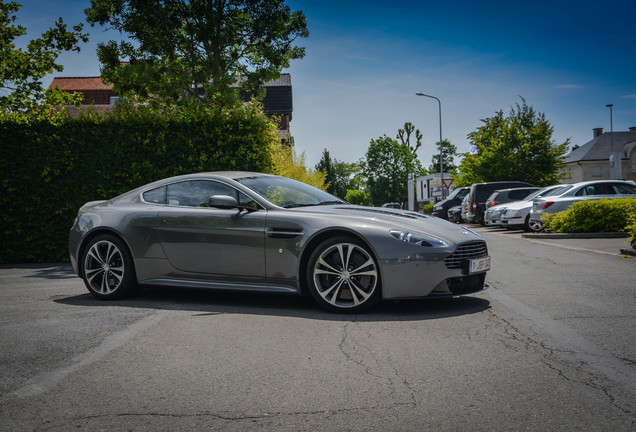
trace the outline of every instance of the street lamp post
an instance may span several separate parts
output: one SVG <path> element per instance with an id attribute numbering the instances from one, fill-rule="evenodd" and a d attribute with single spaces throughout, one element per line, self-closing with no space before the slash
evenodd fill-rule
<path id="1" fill-rule="evenodd" d="M 614 151 L 613 138 L 613 104 L 609 104 L 605 105 L 610 109 L 610 131 L 611 151 L 609 160 L 610 172 L 610 180 L 618 179 L 622 176 L 621 173 L 621 156 L 619 151 L 618 158 Z"/>
<path id="2" fill-rule="evenodd" d="M 442 121 L 441 106 L 441 102 L 439 98 L 421 92 L 417 92 L 416 95 L 418 96 L 422 96 L 430 98 L 437 100 L 438 104 L 439 114 L 439 131 L 440 137 L 439 141 L 440 145 L 440 170 L 441 192 L 441 199 L 444 199 L 443 164 L 443 155 L 442 132 Z"/>

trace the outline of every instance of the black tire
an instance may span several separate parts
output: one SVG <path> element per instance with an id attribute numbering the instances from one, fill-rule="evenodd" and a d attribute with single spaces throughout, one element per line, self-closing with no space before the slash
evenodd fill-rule
<path id="1" fill-rule="evenodd" d="M 343 313 L 357 313 L 369 309 L 378 303 L 381 298 L 380 276 L 377 262 L 372 253 L 366 246 L 356 239 L 346 236 L 339 236 L 324 241 L 313 251 L 308 262 L 307 275 L 307 286 L 310 293 L 319 305 L 328 311 Z"/>
<path id="2" fill-rule="evenodd" d="M 524 222 L 523 229 L 526 233 L 527 232 L 531 231 L 531 229 L 529 225 L 529 221 L 530 215 L 528 214 Z"/>
<path id="3" fill-rule="evenodd" d="M 538 221 L 532 221 L 530 220 L 528 224 L 530 231 L 535 232 L 537 233 L 542 231 L 543 229 L 543 223 Z"/>
<path id="4" fill-rule="evenodd" d="M 83 280 L 90 293 L 97 298 L 105 300 L 121 299 L 130 296 L 136 292 L 137 288 L 136 277 L 132 258 L 125 244 L 114 235 L 104 234 L 96 237 L 87 244 L 81 262 Z"/>

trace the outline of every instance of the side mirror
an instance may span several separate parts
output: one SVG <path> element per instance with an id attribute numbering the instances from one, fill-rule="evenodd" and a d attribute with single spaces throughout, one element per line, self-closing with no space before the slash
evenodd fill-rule
<path id="1" fill-rule="evenodd" d="M 224 195 L 214 195 L 209 198 L 208 203 L 210 207 L 222 209 L 232 209 L 239 208 L 239 205 L 236 199 L 230 196 Z"/>

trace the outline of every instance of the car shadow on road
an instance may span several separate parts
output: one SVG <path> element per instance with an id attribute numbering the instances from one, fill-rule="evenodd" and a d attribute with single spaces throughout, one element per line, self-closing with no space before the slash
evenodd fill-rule
<path id="1" fill-rule="evenodd" d="M 313 300 L 308 297 L 276 294 L 216 291 L 166 287 L 146 288 L 134 298 L 114 301 L 103 301 L 96 299 L 89 294 L 54 298 L 55 302 L 68 305 L 97 308 L 114 307 L 183 311 L 192 312 L 193 316 L 208 316 L 226 314 L 243 314 L 284 316 L 333 321 L 409 321 L 441 319 L 483 312 L 490 308 L 490 301 L 480 296 L 467 296 L 458 298 L 401 300 L 397 301 L 389 300 L 384 301 L 369 311 L 359 314 L 344 314 L 330 313 L 321 309 Z"/>

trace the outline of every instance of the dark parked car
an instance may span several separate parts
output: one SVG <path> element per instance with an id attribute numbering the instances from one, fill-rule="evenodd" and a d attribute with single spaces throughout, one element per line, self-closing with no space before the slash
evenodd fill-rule
<path id="1" fill-rule="evenodd" d="M 462 199 L 462 203 L 458 206 L 452 207 L 448 210 L 447 214 L 448 216 L 448 221 L 456 223 L 461 223 L 465 222 L 464 216 L 465 214 L 465 208 L 467 209 L 468 194 Z"/>
<path id="2" fill-rule="evenodd" d="M 151 183 L 106 201 L 88 202 L 80 209 L 70 232 L 69 243 L 71 263 L 75 272 L 82 277 L 89 292 L 98 299 L 111 300 L 133 295 L 139 286 L 164 286 L 298 294 L 305 293 L 327 310 L 339 312 L 358 313 L 388 298 L 451 297 L 485 290 L 485 272 L 491 267 L 486 243 L 476 232 L 424 214 L 389 208 L 379 208 L 351 205 L 321 190 L 291 179 L 266 174 L 243 172 L 217 172 L 178 176 Z"/>
<path id="3" fill-rule="evenodd" d="M 505 189 L 497 190 L 491 194 L 488 198 L 486 202 L 486 209 L 491 207 L 510 202 L 523 200 L 529 195 L 534 192 L 541 188 L 535 187 L 523 187 L 521 188 L 517 188 Z"/>
<path id="4" fill-rule="evenodd" d="M 463 199 L 470 191 L 470 187 L 462 187 L 454 190 L 446 199 L 435 204 L 433 208 L 432 215 L 444 219 L 448 219 L 448 210 L 453 207 L 460 206 Z"/>
<path id="5" fill-rule="evenodd" d="M 503 181 L 501 182 L 478 183 L 471 185 L 470 192 L 469 191 L 468 211 L 466 221 L 474 223 L 484 224 L 484 215 L 486 208 L 486 202 L 488 198 L 494 191 L 507 188 L 534 187 L 534 185 L 525 182 L 513 181 Z"/>

